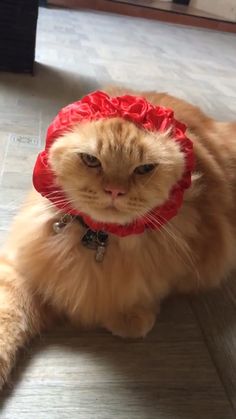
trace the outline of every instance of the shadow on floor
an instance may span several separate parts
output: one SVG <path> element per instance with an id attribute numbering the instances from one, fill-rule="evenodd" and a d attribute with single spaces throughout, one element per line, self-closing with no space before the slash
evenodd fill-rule
<path id="1" fill-rule="evenodd" d="M 58 104 L 58 106 L 64 106 L 69 103 L 79 99 L 82 95 L 86 94 L 90 91 L 95 90 L 99 88 L 99 83 L 93 79 L 80 74 L 64 70 L 60 68 L 38 63 L 36 63 L 34 76 L 22 74 L 0 73 L 0 89 L 2 88 L 8 92 L 8 94 L 14 93 L 15 97 L 23 98 L 31 100 L 32 104 L 36 107 L 40 108 L 42 101 L 47 101 L 47 104 Z M 20 99 L 17 103 L 20 105 Z"/>

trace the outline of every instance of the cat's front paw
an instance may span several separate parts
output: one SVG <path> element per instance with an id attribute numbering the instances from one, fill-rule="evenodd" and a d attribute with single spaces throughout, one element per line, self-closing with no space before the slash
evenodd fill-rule
<path id="1" fill-rule="evenodd" d="M 118 314 L 110 319 L 106 324 L 106 328 L 110 331 L 115 335 L 125 338 L 132 338 L 145 337 L 147 333 L 151 330 L 155 322 L 156 316 L 154 311 L 141 307 L 136 307 L 131 310 L 127 312 Z"/>

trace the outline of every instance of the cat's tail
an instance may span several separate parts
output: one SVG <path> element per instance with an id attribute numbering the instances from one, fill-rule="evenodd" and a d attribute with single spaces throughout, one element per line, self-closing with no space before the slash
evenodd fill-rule
<path id="1" fill-rule="evenodd" d="M 0 389 L 7 380 L 10 372 L 14 363 L 15 357 L 18 349 L 26 343 L 29 338 L 39 332 L 41 327 L 41 318 L 39 306 L 37 305 L 26 286 L 24 279 L 15 269 L 11 262 L 4 258 L 0 258 Z"/>

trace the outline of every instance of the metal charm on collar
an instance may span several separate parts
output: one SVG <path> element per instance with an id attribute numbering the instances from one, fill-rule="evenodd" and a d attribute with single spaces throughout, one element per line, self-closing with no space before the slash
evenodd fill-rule
<path id="1" fill-rule="evenodd" d="M 94 250 L 96 251 L 95 256 L 96 263 L 97 262 L 102 262 L 104 258 L 106 252 L 106 248 L 108 243 L 108 235 L 106 232 L 102 231 L 94 231 L 90 229 L 88 229 L 82 238 L 81 241 L 82 244 L 89 249 Z"/>
<path id="2" fill-rule="evenodd" d="M 53 223 L 53 229 L 56 234 L 57 234 L 61 233 L 64 228 L 69 222 L 73 221 L 73 219 L 74 217 L 69 214 L 66 214 L 62 216 L 60 220 Z"/>
<path id="3" fill-rule="evenodd" d="M 53 229 L 56 234 L 60 234 L 69 222 L 76 221 L 80 223 L 83 228 L 86 228 L 86 232 L 81 239 L 81 244 L 87 248 L 95 251 L 95 258 L 96 262 L 102 262 L 104 258 L 106 252 L 106 248 L 108 243 L 108 234 L 103 231 L 95 231 L 91 229 L 84 223 L 82 218 L 78 216 L 74 217 L 69 214 L 64 214 L 60 220 L 53 223 Z"/>

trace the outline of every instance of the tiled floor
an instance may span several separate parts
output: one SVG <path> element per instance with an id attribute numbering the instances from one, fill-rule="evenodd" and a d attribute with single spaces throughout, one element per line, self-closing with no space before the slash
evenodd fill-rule
<path id="1" fill-rule="evenodd" d="M 127 342 L 112 337 L 105 332 L 79 332 L 68 330 L 60 330 L 42 338 L 20 357 L 13 378 L 14 386 L 6 389 L 0 397 L 0 419 L 56 419 L 60 418 L 103 419 L 119 418 L 126 419 L 229 419 L 235 417 L 233 410 L 236 406 L 236 288 L 233 279 L 224 289 L 193 300 L 179 299 L 167 302 L 154 330 L 145 341 Z M 78 98 L 84 93 L 108 83 L 115 83 L 141 89 L 165 90 L 202 106 L 208 113 L 222 120 L 233 119 L 236 114 L 236 39 L 233 35 L 170 25 L 152 21 L 92 12 L 41 9 L 39 17 L 35 76 L 0 74 L 0 241 L 3 242 L 12 218 L 30 186 L 32 168 L 36 155 L 43 144 L 46 127 L 60 107 Z"/>

